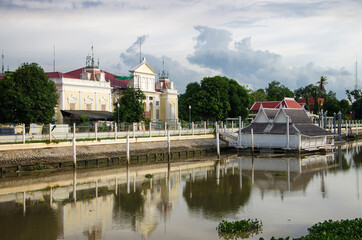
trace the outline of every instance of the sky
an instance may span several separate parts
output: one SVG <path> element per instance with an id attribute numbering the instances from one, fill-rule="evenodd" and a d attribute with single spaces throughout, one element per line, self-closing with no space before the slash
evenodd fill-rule
<path id="1" fill-rule="evenodd" d="M 0 0 L 0 22 L 2 26 L 0 36 L 0 48 L 5 56 L 4 61 L 5 69 L 14 70 L 24 62 L 36 62 L 48 72 L 53 71 L 53 61 L 55 52 L 55 71 L 66 72 L 85 66 L 86 58 L 93 44 L 95 58 L 99 60 L 101 69 L 117 75 L 129 75 L 129 70 L 140 62 L 140 41 L 141 43 L 141 54 L 157 72 L 166 70 L 180 93 L 184 93 L 187 83 L 198 81 L 205 77 L 219 75 L 232 78 L 254 90 L 267 87 L 270 81 L 278 81 L 292 90 L 318 82 L 322 75 L 328 78 L 326 89 L 336 92 L 339 99 L 346 98 L 345 90 L 355 88 L 356 61 L 358 80 L 362 75 L 362 0 L 248 0 L 213 0 L 92 0 L 81 1 L 69 0 Z M 362 88 L 362 81 L 358 81 L 358 87 Z"/>

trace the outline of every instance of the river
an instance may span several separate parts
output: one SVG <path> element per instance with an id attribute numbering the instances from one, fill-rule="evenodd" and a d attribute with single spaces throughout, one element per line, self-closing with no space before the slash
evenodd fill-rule
<path id="1" fill-rule="evenodd" d="M 336 148 L 331 152 L 305 156 L 255 157 L 226 154 L 218 161 L 215 155 L 192 160 L 148 165 L 136 165 L 97 169 L 89 169 L 51 173 L 34 173 L 16 177 L 12 176 L 3 176 L 0 180 L 0 239 L 35 239 L 39 240 L 64 239 L 221 239 L 229 237 L 218 234 L 216 227 L 222 219 L 232 221 L 246 219 L 257 219 L 263 222 L 262 231 L 249 235 L 242 235 L 238 237 L 253 239 L 290 236 L 299 237 L 308 234 L 307 228 L 318 222 L 330 219 L 350 219 L 361 217 L 362 207 L 361 190 L 362 164 L 362 146 L 355 143 Z M 146 178 L 147 173 L 152 177 Z"/>

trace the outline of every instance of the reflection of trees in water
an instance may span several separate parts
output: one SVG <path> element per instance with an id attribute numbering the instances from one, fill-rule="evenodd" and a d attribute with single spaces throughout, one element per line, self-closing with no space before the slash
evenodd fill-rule
<path id="1" fill-rule="evenodd" d="M 251 189 L 251 184 L 250 179 L 246 177 L 242 177 L 242 188 L 240 185 L 240 179 L 238 174 L 233 175 L 229 174 L 221 177 L 219 185 L 217 183 L 215 173 L 208 172 L 208 180 L 197 180 L 193 183 L 191 179 L 187 182 L 183 192 L 184 197 L 190 210 L 190 211 L 197 212 L 201 211 L 205 216 L 207 218 L 212 218 L 219 219 L 230 213 L 235 213 L 239 208 L 247 203 L 250 197 Z"/>
<path id="2" fill-rule="evenodd" d="M 350 170 L 352 166 L 355 166 L 356 168 L 360 168 L 362 164 L 362 155 L 361 150 L 362 150 L 361 146 L 354 146 L 352 142 L 352 144 L 346 143 L 350 145 L 348 145 L 348 153 L 350 154 L 346 154 L 347 149 L 342 150 L 340 146 L 339 147 L 335 149 L 335 162 L 339 164 L 339 168 L 329 169 L 328 173 L 332 173 L 336 174 L 339 171 L 346 171 Z M 348 156 L 350 156 L 350 160 L 349 158 L 347 159 Z"/>
<path id="3" fill-rule="evenodd" d="M 128 222 L 131 226 L 134 231 L 137 216 L 142 218 L 143 214 L 143 209 L 145 200 L 142 194 L 142 190 L 140 189 L 132 190 L 129 194 L 125 188 L 121 188 L 117 195 L 114 196 L 113 219 L 124 222 Z"/>
<path id="4" fill-rule="evenodd" d="M 26 240 L 48 240 L 57 239 L 60 232 L 60 224 L 58 221 L 56 212 L 50 207 L 48 203 L 42 202 L 31 202 L 31 205 L 27 203 L 25 216 L 23 213 L 23 206 L 15 203 L 7 204 L 4 207 L 0 206 L 0 239 L 19 240 L 23 239 Z"/>
<path id="5" fill-rule="evenodd" d="M 352 155 L 352 158 L 354 163 L 357 168 L 360 168 L 362 164 L 362 147 L 357 145 L 354 150 L 355 150 Z"/>

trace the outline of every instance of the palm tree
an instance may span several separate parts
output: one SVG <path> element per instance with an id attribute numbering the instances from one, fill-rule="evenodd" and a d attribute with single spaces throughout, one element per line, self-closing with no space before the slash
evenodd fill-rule
<path id="1" fill-rule="evenodd" d="M 321 76 L 320 81 L 317 82 L 317 83 L 319 86 L 320 91 L 323 92 L 325 91 L 325 86 L 327 83 L 327 77 L 323 76 Z"/>

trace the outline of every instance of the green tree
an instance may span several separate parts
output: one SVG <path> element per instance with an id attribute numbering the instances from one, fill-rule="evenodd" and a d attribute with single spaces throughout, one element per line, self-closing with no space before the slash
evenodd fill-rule
<path id="1" fill-rule="evenodd" d="M 317 84 L 321 92 L 325 92 L 325 86 L 327 83 L 327 77 L 323 76 L 321 76 L 320 81 L 317 82 Z"/>
<path id="2" fill-rule="evenodd" d="M 288 88 L 281 84 L 280 82 L 276 81 L 273 81 L 267 85 L 269 86 L 264 90 L 266 90 L 267 98 L 268 101 L 280 101 L 287 97 L 293 98 L 294 97 L 294 93 Z"/>
<path id="3" fill-rule="evenodd" d="M 5 74 L 2 80 L 0 80 L 0 123 L 24 123 L 28 126 L 32 123 L 50 123 L 55 113 L 55 107 L 57 103 L 58 97 L 57 91 L 54 82 L 47 77 L 42 68 L 35 63 L 27 64 L 29 63 L 25 63 L 14 72 L 10 72 Z"/>
<path id="4" fill-rule="evenodd" d="M 346 114 L 351 112 L 352 108 L 348 100 L 344 99 L 343 99 L 339 101 L 339 108 L 342 114 L 343 115 L 345 116 Z"/>
<path id="5" fill-rule="evenodd" d="M 143 114 L 144 110 L 142 102 L 146 98 L 144 94 L 141 90 L 135 90 L 131 88 L 127 88 L 122 94 L 122 96 L 119 100 L 119 101 L 114 103 L 114 119 L 118 119 L 118 114 L 119 112 L 119 116 L 120 122 L 139 122 L 143 120 Z M 118 109 L 117 103 L 119 103 L 119 107 Z"/>
<path id="6" fill-rule="evenodd" d="M 352 111 L 355 115 L 356 120 L 357 119 L 361 119 L 362 117 L 362 90 L 360 89 L 356 89 L 352 91 L 346 89 L 346 93 L 349 100 L 352 104 Z"/>
<path id="7" fill-rule="evenodd" d="M 195 82 L 194 82 L 187 84 L 185 93 L 180 95 L 179 100 L 179 118 L 188 121 L 189 119 L 189 110 L 190 112 L 189 106 L 191 106 L 191 113 L 192 121 L 199 120 L 203 119 L 198 114 L 199 110 L 197 108 L 197 100 L 196 95 L 201 91 L 201 87 L 199 83 Z"/>
<path id="8" fill-rule="evenodd" d="M 241 116 L 243 119 L 247 117 L 249 113 L 248 109 L 250 106 L 250 98 L 248 92 L 245 87 L 241 86 L 238 82 L 230 78 L 229 83 L 229 100 L 230 106 L 231 108 L 229 114 L 228 112 L 228 117 L 235 118 Z"/>
<path id="9" fill-rule="evenodd" d="M 248 114 L 248 107 L 250 104 L 250 99 L 247 91 L 244 87 L 239 85 L 237 81 L 219 76 L 213 77 L 205 77 L 200 84 L 195 82 L 187 85 L 185 93 L 181 95 L 179 100 L 180 118 L 188 121 L 189 117 L 189 106 L 191 106 L 192 115 L 191 113 L 192 121 L 207 120 L 223 120 L 229 117 L 233 117 L 242 116 L 244 119 Z"/>
<path id="10" fill-rule="evenodd" d="M 255 103 L 256 102 L 260 102 L 267 101 L 267 95 L 264 90 L 265 89 L 259 89 L 255 91 L 250 93 L 250 99 L 251 105 Z"/>

